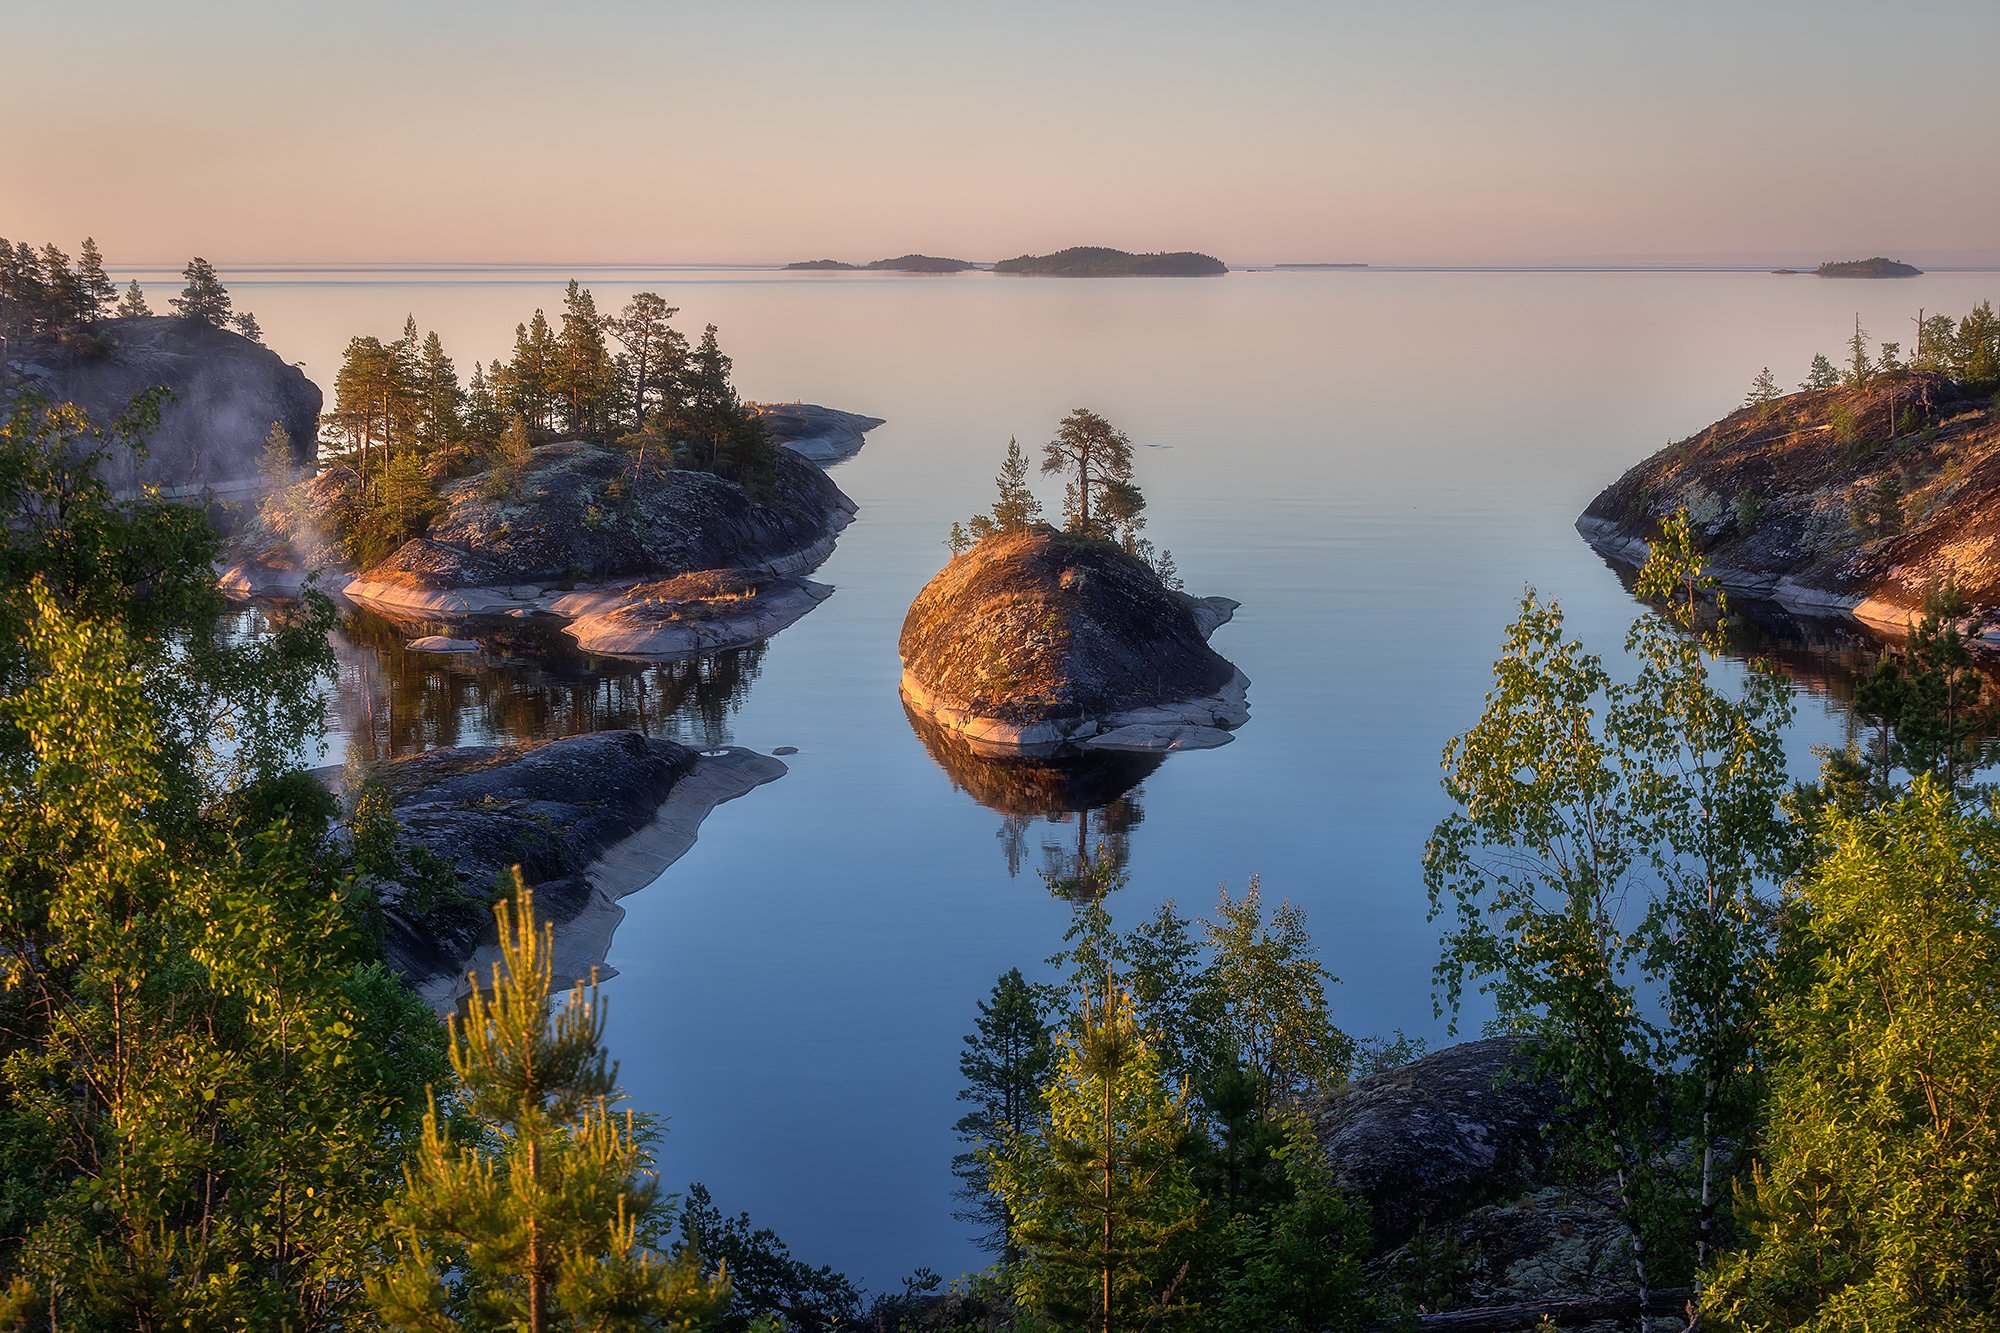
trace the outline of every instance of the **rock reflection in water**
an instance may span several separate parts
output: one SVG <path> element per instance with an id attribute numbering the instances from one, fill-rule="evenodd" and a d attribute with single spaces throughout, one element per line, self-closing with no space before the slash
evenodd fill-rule
<path id="1" fill-rule="evenodd" d="M 1011 876 L 1018 877 L 1033 852 L 1039 855 L 1038 871 L 1053 889 L 1087 897 L 1102 891 L 1104 872 L 1122 870 L 1129 860 L 1131 833 L 1144 818 L 1138 788 L 1165 761 L 1164 753 L 1085 751 L 1066 756 L 991 758 L 975 752 L 966 742 L 905 704 L 905 713 L 913 730 L 955 788 L 1002 816 L 997 835 Z"/>
<path id="2" fill-rule="evenodd" d="M 1895 649 L 1899 642 L 1845 617 L 1801 615 L 1775 602 L 1739 594 L 1727 594 L 1728 621 L 1722 638 L 1728 654 L 1741 662 L 1766 661 L 1805 694 L 1836 702 L 1852 741 L 1868 724 L 1853 714 L 1855 689 L 1870 676 L 1885 652 Z M 2000 662 L 1975 652 L 1972 665 L 1984 678 L 1988 698 L 2000 697 Z M 1637 570 L 1616 561 L 1606 560 L 1629 594 L 1635 590 Z"/>
<path id="3" fill-rule="evenodd" d="M 759 672 L 765 647 L 762 643 L 703 658 L 657 663 L 591 656 L 580 651 L 552 620 L 494 619 L 442 623 L 386 617 L 375 611 L 352 607 L 333 639 L 339 670 L 332 701 L 335 727 L 346 736 L 349 755 L 363 762 L 444 746 L 541 740 L 611 728 L 628 728 L 706 750 L 730 742 L 730 722 Z M 480 652 L 454 655 L 411 651 L 405 643 L 440 631 L 479 642 Z"/>

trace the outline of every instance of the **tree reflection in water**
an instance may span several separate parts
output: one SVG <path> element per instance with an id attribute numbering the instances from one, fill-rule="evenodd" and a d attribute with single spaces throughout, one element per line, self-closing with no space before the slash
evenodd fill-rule
<path id="1" fill-rule="evenodd" d="M 544 740 L 601 729 L 629 728 L 706 749 L 729 743 L 731 717 L 742 705 L 767 649 L 762 643 L 704 658 L 656 662 L 587 655 L 548 619 L 486 619 L 458 624 L 394 619 L 369 609 L 349 609 L 334 641 L 339 668 L 332 703 L 336 729 L 346 737 L 349 754 L 362 763 L 443 746 Z M 404 643 L 431 633 L 476 639 L 481 651 L 459 654 L 412 652 Z"/>
<path id="2" fill-rule="evenodd" d="M 1164 754 L 1088 750 L 1058 757 L 995 758 L 978 753 L 967 742 L 906 705 L 904 710 L 916 735 L 955 787 L 1002 816 L 998 836 L 1010 876 L 1018 877 L 1033 848 L 1039 851 L 1041 875 L 1056 889 L 1084 899 L 1100 894 L 1106 877 L 1124 869 L 1129 861 L 1131 832 L 1144 818 L 1138 788 L 1164 761 Z"/>

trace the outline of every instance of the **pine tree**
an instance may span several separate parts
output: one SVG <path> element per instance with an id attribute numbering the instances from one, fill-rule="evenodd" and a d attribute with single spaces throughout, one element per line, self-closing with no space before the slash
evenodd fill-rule
<path id="1" fill-rule="evenodd" d="M 86 237 L 81 244 L 76 271 L 76 275 L 80 300 L 80 316 L 83 323 L 90 323 L 106 316 L 118 294 L 117 289 L 104 270 L 102 257 L 93 238 Z"/>
<path id="2" fill-rule="evenodd" d="M 523 417 L 536 431 L 552 428 L 552 411 L 556 365 L 556 353 L 553 334 L 543 311 L 537 308 L 528 324 L 517 325 L 514 351 L 503 380 L 496 378 L 495 387 L 502 415 Z"/>
<path id="3" fill-rule="evenodd" d="M 83 283 L 64 252 L 52 242 L 43 246 L 41 264 L 48 321 L 51 331 L 60 332 L 77 327 L 86 322 L 85 310 L 87 301 Z"/>
<path id="4" fill-rule="evenodd" d="M 181 295 L 169 302 L 176 314 L 184 318 L 200 320 L 218 328 L 227 327 L 231 313 L 231 299 L 213 267 L 205 258 L 195 257 L 189 261 L 183 272 L 186 285 Z"/>
<path id="5" fill-rule="evenodd" d="M 1745 406 L 1764 409 L 1781 395 L 1771 370 L 1768 366 L 1763 368 L 1755 379 L 1745 400 Z"/>
<path id="6" fill-rule="evenodd" d="M 419 402 L 418 441 L 426 451 L 435 452 L 458 438 L 462 431 L 461 413 L 466 396 L 460 386 L 454 364 L 443 348 L 441 340 L 434 330 L 425 336 L 416 374 Z"/>
<path id="7" fill-rule="evenodd" d="M 603 325 L 590 292 L 571 279 L 566 290 L 560 332 L 557 338 L 552 389 L 562 406 L 564 431 L 580 439 L 595 438 L 605 414 L 606 403 L 614 387 L 612 366 L 605 343 Z"/>
<path id="8" fill-rule="evenodd" d="M 475 362 L 465 395 L 463 418 L 463 430 L 468 439 L 476 444 L 489 446 L 497 443 L 503 424 L 497 399 L 480 362 Z"/>
<path id="9" fill-rule="evenodd" d="M 1808 375 L 1799 387 L 1806 391 L 1820 391 L 1838 387 L 1840 380 L 1839 373 L 1830 361 L 1822 354 L 1815 354 L 1810 366 Z"/>
<path id="10" fill-rule="evenodd" d="M 1858 312 L 1855 317 L 1853 334 L 1849 342 L 1849 357 L 1843 380 L 1847 387 L 1857 388 L 1867 385 L 1874 373 L 1874 364 L 1868 352 L 1867 332 L 1860 326 Z"/>
<path id="11" fill-rule="evenodd" d="M 628 302 L 620 316 L 605 321 L 606 329 L 625 349 L 622 391 L 634 432 L 644 431 L 653 415 L 676 407 L 688 353 L 685 337 L 671 327 L 670 321 L 680 312 L 655 293 L 641 291 Z"/>
<path id="12" fill-rule="evenodd" d="M 550 1010 L 552 936 L 534 917 L 532 899 L 516 872 L 515 898 L 495 906 L 503 960 L 494 966 L 490 991 L 475 987 L 463 1020 L 451 1019 L 451 1062 L 460 1082 L 463 1112 L 480 1130 L 471 1139 L 450 1133 L 434 1100 L 405 1186 L 389 1207 L 400 1242 L 395 1264 L 369 1286 L 384 1319 L 394 1328 L 421 1330 L 503 1326 L 534 1333 L 605 1328 L 678 1330 L 719 1316 L 728 1303 L 727 1280 L 706 1278 L 692 1249 L 670 1257 L 660 1252 L 664 1226 L 647 1125 L 628 1109 L 618 1113 L 616 1070 L 602 1047 L 604 1012 L 595 981 L 577 983 L 564 1003 Z"/>
<path id="13" fill-rule="evenodd" d="M 1019 1306 L 1062 1327 L 1089 1327 L 1109 1333 L 1187 1312 L 1180 1289 L 1189 1262 L 1181 1254 L 1198 1223 L 1201 1205 L 1182 1152 L 1187 1132 L 1182 1098 L 1168 1093 L 1153 1047 L 1135 1021 L 1129 996 L 1108 986 L 1094 999 L 1086 997 L 1074 1030 L 1062 1033 L 1040 1133 L 1015 1137 L 994 1156 L 995 1188 L 1017 1222 L 1013 1237 L 1021 1255 L 1011 1285 Z"/>
<path id="14" fill-rule="evenodd" d="M 235 314 L 230 318 L 230 323 L 238 334 L 250 342 L 261 345 L 262 341 L 261 328 L 253 312 L 244 311 Z"/>
<path id="15" fill-rule="evenodd" d="M 1990 301 L 1980 301 L 1959 323 L 1954 343 L 1954 359 L 1957 378 L 1970 385 L 1987 386 L 2000 380 L 2000 321 Z"/>
<path id="16" fill-rule="evenodd" d="M 1041 505 L 1027 485 L 1029 462 L 1017 439 L 1010 437 L 1002 470 L 996 478 L 996 498 L 990 513 L 974 515 L 965 534 L 968 546 L 989 536 L 1023 531 L 1040 519 Z"/>
<path id="17" fill-rule="evenodd" d="M 993 1188 L 992 1155 L 1016 1137 L 1031 1132 L 1041 1108 L 1040 1085 L 1049 1068 L 1053 1052 L 1037 996 L 1016 967 L 999 977 L 988 1000 L 979 1002 L 975 1033 L 965 1036 L 958 1066 L 966 1084 L 957 1098 L 975 1105 L 953 1127 L 968 1150 L 953 1157 L 952 1170 L 961 1182 L 956 1194 L 965 1204 L 954 1216 L 981 1226 L 980 1247 L 1000 1254 L 1003 1266 L 1011 1268 L 1017 1255 L 1011 1237 L 1015 1220 Z"/>
<path id="18" fill-rule="evenodd" d="M 137 279 L 132 279 L 114 313 L 117 318 L 130 318 L 149 317 L 153 314 Z"/>
<path id="19" fill-rule="evenodd" d="M 1044 446 L 1041 472 L 1067 477 L 1063 510 L 1066 530 L 1076 534 L 1115 541 L 1122 531 L 1135 526 L 1146 501 L 1132 479 L 1132 445 L 1129 438 L 1096 413 L 1079 407 L 1064 418 L 1055 437 Z"/>

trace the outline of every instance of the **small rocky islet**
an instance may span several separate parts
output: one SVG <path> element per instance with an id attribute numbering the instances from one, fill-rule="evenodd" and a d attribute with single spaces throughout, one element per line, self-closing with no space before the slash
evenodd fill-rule
<path id="1" fill-rule="evenodd" d="M 1113 749 L 1157 751 L 1217 747 L 1248 718 L 1245 676 L 1207 645 L 1208 636 L 1231 617 L 1238 604 L 1224 597 L 1197 599 L 1167 587 L 1149 564 L 1112 543 L 1037 524 L 1018 532 L 991 535 L 956 557 L 915 598 L 901 631 L 902 693 L 909 708 L 978 753 L 1006 758 Z"/>

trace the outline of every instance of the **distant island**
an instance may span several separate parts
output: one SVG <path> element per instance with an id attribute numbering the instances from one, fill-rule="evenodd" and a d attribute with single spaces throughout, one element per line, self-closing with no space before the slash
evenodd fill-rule
<path id="1" fill-rule="evenodd" d="M 824 259 L 789 263 L 784 266 L 786 271 L 886 271 L 934 274 L 947 274 L 975 270 L 978 266 L 970 261 L 916 254 L 908 254 L 898 257 L 878 260 L 864 265 L 859 265 L 831 259 Z"/>
<path id="2" fill-rule="evenodd" d="M 1829 278 L 1862 278 L 1871 279 L 1915 277 L 1921 274 L 1922 270 L 1910 265 L 1878 256 L 1864 260 L 1824 262 L 1815 270 L 1817 276 Z"/>
<path id="3" fill-rule="evenodd" d="M 1311 262 L 1307 263 L 1279 263 L 1273 266 L 1276 270 L 1287 271 L 1338 270 L 1364 269 L 1368 267 L 1367 263 L 1351 262 Z"/>
<path id="4" fill-rule="evenodd" d="M 1112 276 L 1210 276 L 1228 273 L 1227 265 L 1214 257 L 1195 252 L 1182 252 L 1135 254 L 1110 247 L 1073 247 L 1043 256 L 1024 255 L 995 263 L 994 273 L 1037 276 L 1098 277 Z"/>

